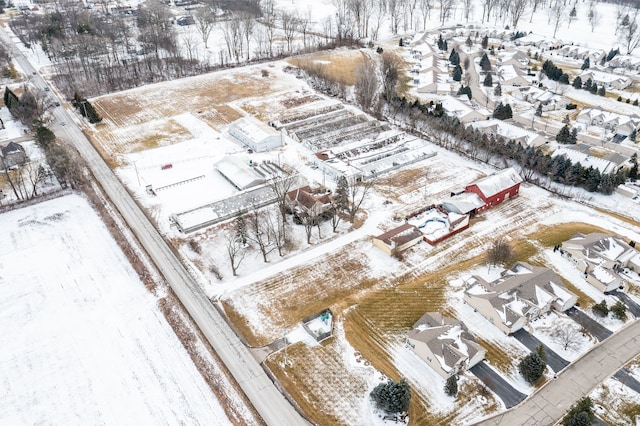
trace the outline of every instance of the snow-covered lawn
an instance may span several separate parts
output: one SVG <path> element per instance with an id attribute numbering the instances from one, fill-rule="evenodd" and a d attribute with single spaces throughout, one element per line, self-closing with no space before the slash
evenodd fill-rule
<path id="1" fill-rule="evenodd" d="M 156 305 L 156 297 L 149 293 L 106 228 L 84 198 L 77 195 L 70 195 L 0 215 L 0 330 L 0 390 L 0 423 L 5 424 L 230 424 L 227 416 Z"/>

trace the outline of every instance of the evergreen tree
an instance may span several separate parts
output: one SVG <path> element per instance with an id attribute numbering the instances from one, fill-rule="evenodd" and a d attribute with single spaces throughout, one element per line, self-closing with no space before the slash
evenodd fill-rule
<path id="1" fill-rule="evenodd" d="M 371 399 L 375 402 L 377 408 L 382 410 L 388 414 L 404 413 L 408 410 L 411 396 L 410 386 L 405 379 L 401 379 L 400 382 L 396 382 L 390 379 L 387 383 L 381 383 L 374 388 L 370 395 Z"/>
<path id="2" fill-rule="evenodd" d="M 590 60 L 588 56 L 584 61 L 581 67 L 582 70 L 585 70 L 590 68 Z"/>
<path id="3" fill-rule="evenodd" d="M 597 84 L 593 83 L 590 89 L 590 91 L 592 94 L 596 94 L 598 92 L 598 88 Z"/>
<path id="4" fill-rule="evenodd" d="M 601 174 L 599 170 L 590 166 L 586 171 L 585 189 L 590 192 L 594 192 L 597 191 L 600 185 L 601 178 Z"/>
<path id="5" fill-rule="evenodd" d="M 537 352 L 532 352 L 520 361 L 518 368 L 520 373 L 527 382 L 533 383 L 540 378 L 543 374 L 545 370 L 546 366 L 542 360 Z"/>
<path id="6" fill-rule="evenodd" d="M 479 64 L 482 70 L 487 72 L 491 71 L 491 63 L 485 51 L 482 56 L 480 61 Z"/>
<path id="7" fill-rule="evenodd" d="M 562 73 L 558 79 L 558 82 L 565 84 L 569 84 L 569 78 L 568 74 L 564 73 Z"/>
<path id="8" fill-rule="evenodd" d="M 622 97 L 620 96 L 618 96 L 617 101 L 620 102 L 622 101 Z"/>
<path id="9" fill-rule="evenodd" d="M 495 87 L 494 90 L 494 95 L 500 97 L 502 95 L 502 91 L 500 82 L 498 82 Z"/>
<path id="10" fill-rule="evenodd" d="M 620 300 L 618 300 L 610 309 L 610 310 L 615 318 L 622 321 L 626 321 L 627 317 L 627 308 L 625 304 Z"/>
<path id="11" fill-rule="evenodd" d="M 573 82 L 573 87 L 577 89 L 581 89 L 582 87 L 582 80 L 580 76 L 576 76 L 576 77 Z"/>
<path id="12" fill-rule="evenodd" d="M 440 51 L 445 50 L 444 47 L 444 42 L 441 34 L 440 34 L 437 41 L 437 46 Z"/>
<path id="13" fill-rule="evenodd" d="M 462 77 L 462 68 L 459 66 L 461 65 L 456 65 L 455 69 L 454 67 L 453 77 L 452 77 L 454 81 L 461 81 Z"/>
<path id="14" fill-rule="evenodd" d="M 467 86 L 461 85 L 461 86 L 457 93 L 458 97 L 460 95 L 466 94 L 469 98 L 470 100 L 472 97 L 472 92 L 469 86 Z"/>
<path id="15" fill-rule="evenodd" d="M 609 312 L 609 308 L 608 307 L 605 299 L 602 300 L 602 301 L 593 305 L 591 309 L 594 314 L 600 317 L 605 317 L 607 316 Z"/>
<path id="16" fill-rule="evenodd" d="M 48 128 L 41 123 L 35 127 L 35 138 L 37 143 L 43 148 L 47 148 L 51 143 L 55 141 L 56 137 L 54 133 Z"/>
<path id="17" fill-rule="evenodd" d="M 634 106 L 638 106 L 639 103 L 637 98 L 636 98 L 633 103 Z"/>
<path id="18" fill-rule="evenodd" d="M 486 87 L 491 87 L 493 84 L 492 80 L 492 76 L 491 73 L 487 73 L 485 78 L 483 82 L 483 85 Z"/>
<path id="19" fill-rule="evenodd" d="M 576 144 L 577 142 L 577 130 L 576 128 L 572 128 L 570 134 L 569 140 L 568 143 L 571 144 Z"/>
<path id="20" fill-rule="evenodd" d="M 542 103 L 539 103 L 535 113 L 535 116 L 541 117 L 543 112 L 542 105 Z"/>
<path id="21" fill-rule="evenodd" d="M 399 41 L 399 47 L 403 47 L 404 46 L 403 39 L 404 38 L 400 38 Z"/>
<path id="22" fill-rule="evenodd" d="M 595 419 L 595 415 L 593 412 L 593 402 L 589 397 L 585 397 L 578 401 L 569 411 L 565 416 L 562 421 L 562 426 L 576 426 L 584 424 L 585 419 L 585 415 L 588 422 L 587 425 L 591 425 Z"/>
<path id="23" fill-rule="evenodd" d="M 605 88 L 604 85 L 602 87 L 601 85 L 597 92 L 599 96 L 605 96 L 606 94 Z"/>
<path id="24" fill-rule="evenodd" d="M 631 181 L 631 182 L 635 182 L 638 178 L 638 164 L 637 153 L 634 153 L 631 158 L 631 161 L 632 167 L 630 168 L 628 176 Z M 635 137 L 631 140 L 635 140 Z"/>
<path id="25" fill-rule="evenodd" d="M 591 90 L 593 83 L 591 78 L 588 78 L 584 84 L 583 87 L 584 90 L 591 91 Z"/>
<path id="26" fill-rule="evenodd" d="M 512 118 L 512 110 L 511 106 L 507 103 L 508 104 L 503 104 L 501 101 L 495 108 L 493 113 L 493 117 L 497 119 L 503 120 Z"/>
<path id="27" fill-rule="evenodd" d="M 569 128 L 569 127 L 566 123 L 560 130 L 558 134 L 556 136 L 556 141 L 563 144 L 567 144 L 570 143 L 571 138 L 571 134 Z"/>
<path id="28" fill-rule="evenodd" d="M 446 40 L 443 43 L 443 49 L 444 51 L 448 51 L 448 44 Z"/>
<path id="29" fill-rule="evenodd" d="M 471 46 L 472 48 L 473 43 L 469 35 L 465 41 L 466 46 L 470 48 Z"/>
<path id="30" fill-rule="evenodd" d="M 606 61 L 608 61 L 612 60 L 615 56 L 619 54 L 619 49 L 611 49 L 607 55 L 606 57 Z"/>
<path id="31" fill-rule="evenodd" d="M 481 45 L 482 49 L 487 49 L 488 47 L 488 36 L 486 35 L 482 38 Z"/>
<path id="32" fill-rule="evenodd" d="M 444 390 L 447 395 L 452 397 L 456 397 L 458 393 L 458 379 L 456 375 L 451 375 L 446 381 L 445 385 Z"/>
<path id="33" fill-rule="evenodd" d="M 460 64 L 460 59 L 459 55 L 456 51 L 455 49 L 452 49 L 449 59 L 450 63 L 455 66 Z"/>

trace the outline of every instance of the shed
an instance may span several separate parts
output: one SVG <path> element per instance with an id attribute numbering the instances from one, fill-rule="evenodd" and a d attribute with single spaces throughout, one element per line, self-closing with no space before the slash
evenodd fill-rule
<path id="1" fill-rule="evenodd" d="M 404 224 L 380 235 L 373 238 L 373 243 L 386 253 L 389 255 L 406 250 L 421 241 L 423 234 L 416 226 L 405 222 Z"/>

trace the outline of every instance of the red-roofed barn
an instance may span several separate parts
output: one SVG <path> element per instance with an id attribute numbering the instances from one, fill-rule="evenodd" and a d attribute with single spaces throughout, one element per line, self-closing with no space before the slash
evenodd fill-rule
<path id="1" fill-rule="evenodd" d="M 499 172 L 485 177 L 466 187 L 464 192 L 471 193 L 475 193 L 481 198 L 485 205 L 476 211 L 481 211 L 492 207 L 518 195 L 520 186 L 522 179 L 516 171 L 512 168 L 508 168 Z"/>

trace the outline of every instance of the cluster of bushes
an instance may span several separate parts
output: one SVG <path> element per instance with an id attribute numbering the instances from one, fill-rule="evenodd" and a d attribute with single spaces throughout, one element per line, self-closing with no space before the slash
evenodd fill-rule
<path id="1" fill-rule="evenodd" d="M 81 162 L 79 154 L 60 144 L 56 140 L 55 134 L 41 122 L 37 122 L 34 127 L 35 131 L 35 139 L 37 143 L 44 151 L 48 165 L 63 189 L 67 187 L 76 188 L 82 186 L 84 179 L 82 172 Z"/>
<path id="2" fill-rule="evenodd" d="M 510 104 L 503 104 L 501 101 L 495 108 L 493 114 L 493 118 L 499 119 L 502 120 L 510 119 L 513 117 L 512 110 Z"/>
<path id="3" fill-rule="evenodd" d="M 580 76 L 576 76 L 572 84 L 573 87 L 577 89 L 583 89 L 588 91 L 593 94 L 597 94 L 601 96 L 606 96 L 606 91 L 604 85 L 599 87 L 593 82 L 591 78 L 587 79 L 585 83 Z"/>
<path id="4" fill-rule="evenodd" d="M 564 73 L 562 69 L 558 67 L 550 60 L 546 60 L 542 67 L 542 72 L 550 79 L 554 81 L 559 81 L 557 82 L 568 84 L 569 82 L 569 78 L 568 74 Z"/>

